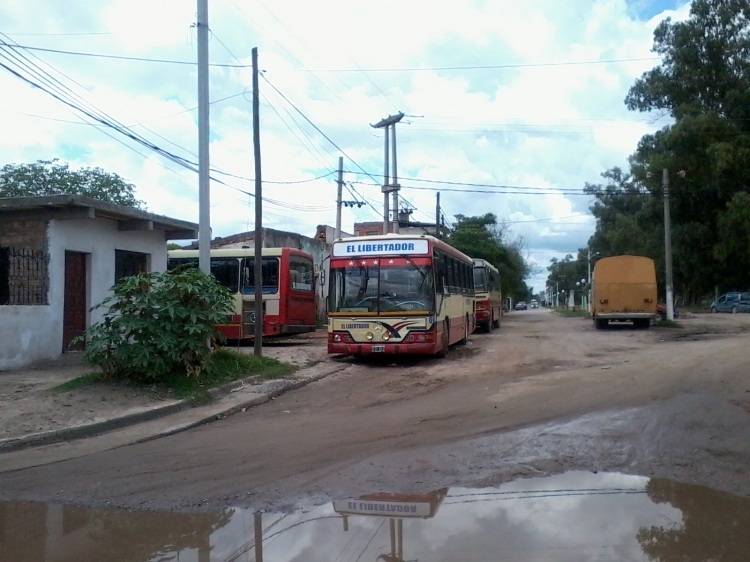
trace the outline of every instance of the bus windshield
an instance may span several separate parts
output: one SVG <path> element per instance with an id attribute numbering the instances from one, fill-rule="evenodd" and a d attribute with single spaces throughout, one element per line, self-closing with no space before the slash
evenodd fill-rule
<path id="1" fill-rule="evenodd" d="M 356 265 L 331 269 L 330 312 L 368 313 L 431 312 L 434 308 L 434 290 L 431 266 L 408 263 L 408 265 L 385 266 L 375 265 Z"/>
<path id="2" fill-rule="evenodd" d="M 474 285 L 475 291 L 488 291 L 486 270 L 484 267 L 474 267 Z"/>

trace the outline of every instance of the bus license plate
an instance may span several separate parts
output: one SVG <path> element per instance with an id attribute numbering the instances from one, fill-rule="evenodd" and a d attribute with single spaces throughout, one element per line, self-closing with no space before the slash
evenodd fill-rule
<path id="1" fill-rule="evenodd" d="M 372 350 L 373 353 L 378 352 L 385 352 L 385 345 L 373 345 L 371 350 Z"/>

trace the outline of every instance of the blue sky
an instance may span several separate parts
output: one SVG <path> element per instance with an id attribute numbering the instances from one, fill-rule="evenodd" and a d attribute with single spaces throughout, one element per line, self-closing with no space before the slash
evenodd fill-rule
<path id="1" fill-rule="evenodd" d="M 410 116 L 399 127 L 399 166 L 403 196 L 416 207 L 415 220 L 434 221 L 435 189 L 440 189 L 445 215 L 494 213 L 517 235 L 525 238 L 528 257 L 542 272 L 529 279 L 532 286 L 542 287 L 548 261 L 585 246 L 594 224 L 581 189 L 609 167 L 624 166 L 642 134 L 656 130 L 648 115 L 628 113 L 622 101 L 634 80 L 657 63 L 651 50 L 653 28 L 665 17 L 686 18 L 689 7 L 669 0 L 528 0 L 456 0 L 438 10 L 432 1 L 298 0 L 209 0 L 210 60 L 222 64 L 249 64 L 251 47 L 258 46 L 265 78 L 285 95 L 286 101 L 263 80 L 261 106 L 263 176 L 267 183 L 263 193 L 279 203 L 265 205 L 265 226 L 313 235 L 316 224 L 334 224 L 335 185 L 332 176 L 340 151 L 306 122 L 308 118 L 347 155 L 346 176 L 356 192 L 345 197 L 369 202 L 365 207 L 344 210 L 344 228 L 351 230 L 354 221 L 378 220 L 382 207 L 378 174 L 382 174 L 382 134 L 368 125 L 399 110 Z M 197 175 L 109 130 L 102 130 L 41 91 L 32 89 L 0 68 L 0 84 L 4 97 L 0 127 L 14 134 L 0 137 L 1 164 L 63 157 L 74 166 L 100 166 L 133 182 L 151 211 L 197 222 Z M 195 1 L 89 0 L 27 0 L 0 4 L 0 30 L 19 44 L 44 48 L 142 58 L 195 61 L 194 29 Z M 191 161 L 197 152 L 195 66 L 89 57 L 32 51 L 36 61 L 83 99 L 161 147 Z M 212 183 L 212 224 L 214 235 L 224 236 L 253 227 L 252 199 L 241 191 L 253 191 L 253 176 L 249 69 L 245 68 L 211 68 L 211 161 L 229 186 Z M 476 188 L 490 193 L 469 192 L 470 187 L 431 183 L 438 181 L 513 187 Z"/>

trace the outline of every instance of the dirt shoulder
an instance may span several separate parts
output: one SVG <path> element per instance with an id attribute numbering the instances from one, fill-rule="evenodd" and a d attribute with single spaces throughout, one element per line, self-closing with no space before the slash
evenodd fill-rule
<path id="1" fill-rule="evenodd" d="M 0 373 L 0 440 L 16 438 L 26 435 L 106 421 L 115 417 L 123 416 L 178 402 L 157 388 L 148 388 L 101 382 L 62 392 L 52 391 L 54 387 L 78 377 L 93 373 L 97 369 L 84 363 L 80 354 L 68 354 L 62 360 L 41 364 L 33 368 Z M 327 359 L 325 338 L 315 337 L 283 340 L 268 343 L 264 348 L 264 355 L 303 368 Z M 242 353 L 252 353 L 254 348 L 246 346 L 231 348 Z"/>
<path id="2" fill-rule="evenodd" d="M 382 359 L 363 362 L 344 360 L 345 370 L 253 410 L 171 437 L 20 471 L 0 474 L 0 498 L 50 500 L 98 505 L 191 510 L 220 505 L 285 508 L 301 497 L 325 500 L 378 491 L 409 492 L 444 486 L 494 484 L 521 476 L 549 474 L 571 469 L 618 471 L 695 482 L 750 496 L 750 385 L 746 365 L 750 315 L 697 316 L 684 320 L 682 329 L 637 330 L 621 327 L 597 332 L 590 321 L 535 310 L 508 314 L 500 331 L 473 336 L 471 345 L 453 350 L 446 359 Z"/>

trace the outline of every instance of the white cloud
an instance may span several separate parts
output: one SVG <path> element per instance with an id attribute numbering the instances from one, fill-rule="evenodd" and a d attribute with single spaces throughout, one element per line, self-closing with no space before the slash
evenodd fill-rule
<path id="1" fill-rule="evenodd" d="M 258 44 L 263 75 L 364 169 L 382 175 L 382 134 L 368 125 L 399 108 L 411 116 L 399 129 L 399 170 L 406 198 L 417 207 L 416 220 L 433 220 L 435 191 L 410 187 L 440 187 L 435 184 L 410 182 L 404 177 L 502 185 L 560 188 L 556 195 L 442 192 L 446 215 L 492 212 L 513 224 L 513 230 L 528 237 L 530 256 L 541 265 L 585 245 L 594 223 L 586 217 L 587 198 L 569 194 L 610 166 L 623 166 L 641 135 L 655 128 L 641 115 L 628 113 L 622 102 L 632 82 L 655 61 L 422 72 L 303 72 L 299 68 L 391 68 L 536 64 L 651 57 L 652 29 L 665 17 L 687 18 L 688 5 L 641 22 L 624 0 L 584 1 L 536 0 L 532 2 L 461 0 L 439 6 L 427 0 L 370 2 L 344 0 L 268 2 L 256 0 L 216 0 L 210 3 L 210 60 L 220 63 L 249 63 L 250 47 Z M 4 163 L 61 157 L 76 164 L 106 168 L 137 184 L 139 196 L 154 210 L 197 222 L 197 176 L 121 137 L 117 138 L 148 157 L 140 156 L 95 128 L 23 115 L 77 121 L 64 105 L 5 72 L 0 74 L 4 103 L 0 125 L 7 133 L 0 140 Z M 30 0 L 0 6 L 4 28 L 19 33 L 108 32 L 89 36 L 16 36 L 18 41 L 50 48 L 191 61 L 195 59 L 194 4 L 177 1 L 112 0 L 67 2 L 65 10 L 54 0 Z M 87 101 L 128 125 L 145 123 L 134 130 L 161 147 L 194 161 L 197 148 L 196 101 L 195 67 L 36 53 L 81 87 L 56 74 Z M 261 79 L 263 178 L 274 181 L 300 181 L 334 170 L 339 152 Z M 249 178 L 253 176 L 250 94 L 212 105 L 212 163 L 226 172 Z M 266 196 L 293 205 L 267 206 L 268 225 L 310 234 L 318 223 L 334 223 L 334 210 L 299 212 L 297 206 L 332 207 L 336 195 L 332 177 L 309 183 L 265 186 Z M 252 212 L 247 195 L 214 183 L 212 198 L 212 230 L 219 236 L 246 229 Z M 243 93 L 250 85 L 250 69 L 211 69 L 211 99 Z M 344 228 L 351 230 L 353 220 L 379 220 L 371 207 L 344 211 Z M 354 185 L 379 210 L 383 200 L 378 186 Z M 236 188 L 253 191 L 252 182 L 216 175 Z M 530 282 L 540 288 L 545 275 L 537 275 Z M 365 175 L 346 177 L 372 183 Z"/>

